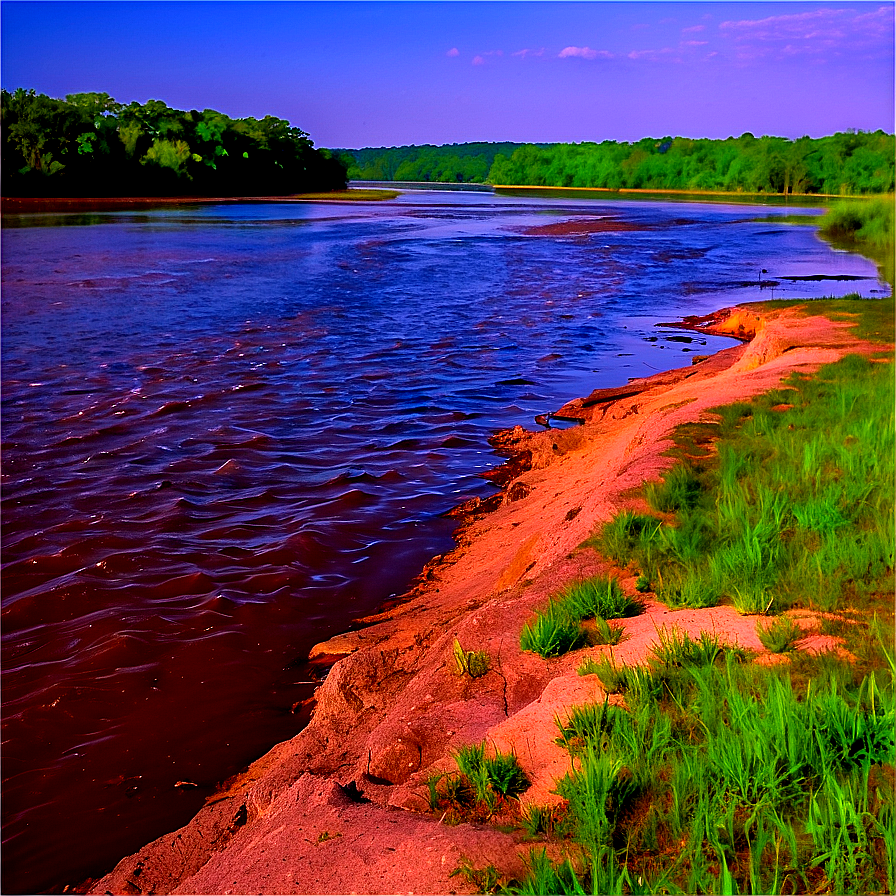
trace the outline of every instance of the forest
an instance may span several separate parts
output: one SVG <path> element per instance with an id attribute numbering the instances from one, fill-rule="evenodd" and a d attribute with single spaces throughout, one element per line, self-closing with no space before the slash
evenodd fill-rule
<path id="1" fill-rule="evenodd" d="M 794 140 L 769 136 L 756 137 L 749 133 L 723 140 L 693 139 L 680 137 L 648 138 L 632 143 L 614 141 L 525 145 L 479 143 L 335 151 L 346 161 L 350 179 L 485 182 L 492 184 L 627 189 L 709 191 L 778 194 L 818 194 L 851 195 L 886 193 L 894 191 L 894 135 L 878 132 L 847 131 L 816 139 L 805 137 Z"/>
<path id="2" fill-rule="evenodd" d="M 2 128 L 2 192 L 4 196 L 229 196 L 279 195 L 343 189 L 347 181 L 344 163 L 328 151 L 315 149 L 307 134 L 278 117 L 234 119 L 212 109 L 181 111 L 159 100 L 121 104 L 105 93 L 70 94 L 63 100 L 20 88 L 12 92 L 3 89 L 0 116 Z"/>
<path id="3" fill-rule="evenodd" d="M 492 143 L 474 142 L 438 146 L 432 145 L 368 148 L 356 150 L 333 150 L 346 162 L 349 180 L 375 180 L 456 183 L 485 183 L 497 154 L 509 156 L 526 145 L 519 143 Z"/>
<path id="4" fill-rule="evenodd" d="M 5 196 L 107 196 L 198 195 L 239 196 L 283 195 L 344 189 L 347 180 L 413 181 L 623 189 L 742 192 L 746 193 L 860 195 L 892 192 L 896 183 L 894 135 L 878 132 L 849 131 L 815 139 L 744 135 L 721 140 L 676 137 L 646 138 L 633 143 L 614 141 L 546 144 L 476 143 L 347 149 L 316 149 L 306 132 L 277 117 L 234 119 L 213 109 L 181 111 L 159 100 L 121 104 L 105 93 L 80 93 L 57 99 L 25 89 L 3 90 L 0 117 L 2 128 L 2 191 Z"/>

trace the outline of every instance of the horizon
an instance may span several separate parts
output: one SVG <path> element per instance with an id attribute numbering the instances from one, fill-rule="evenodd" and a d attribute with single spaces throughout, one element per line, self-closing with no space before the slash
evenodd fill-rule
<path id="1" fill-rule="evenodd" d="M 38 2 L 2 1 L 0 82 L 7 91 L 20 87 L 60 98 L 76 92 L 106 92 L 121 103 L 159 99 L 177 109 L 215 109 L 234 118 L 277 116 L 304 130 L 318 147 L 350 149 L 494 142 L 530 143 L 635 142 L 650 136 L 722 140 L 747 133 L 791 139 L 816 138 L 849 130 L 894 133 L 894 2 L 678 2 L 363 2 Z"/>

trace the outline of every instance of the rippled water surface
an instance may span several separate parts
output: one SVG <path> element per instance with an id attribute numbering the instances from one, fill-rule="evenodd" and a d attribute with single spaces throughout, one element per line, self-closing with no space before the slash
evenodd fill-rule
<path id="1" fill-rule="evenodd" d="M 312 676 L 303 662 L 309 648 L 402 591 L 427 559 L 451 546 L 452 522 L 442 515 L 460 500 L 493 490 L 478 474 L 497 462 L 485 440 L 495 429 L 522 423 L 592 389 L 689 362 L 687 352 L 716 350 L 730 342 L 655 327 L 656 322 L 760 297 L 757 278 L 778 279 L 777 297 L 882 290 L 870 261 L 830 250 L 807 228 L 750 221 L 780 211 L 739 206 L 509 198 L 483 194 L 405 193 L 397 202 L 345 204 L 252 203 L 3 219 L 2 583 L 4 892 L 35 892 L 103 873 L 123 855 L 186 821 L 218 782 L 303 725 Z M 806 281 L 784 279 L 819 274 L 867 279 Z"/>

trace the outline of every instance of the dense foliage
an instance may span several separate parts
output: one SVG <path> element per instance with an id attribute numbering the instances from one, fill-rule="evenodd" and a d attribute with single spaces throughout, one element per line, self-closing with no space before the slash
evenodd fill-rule
<path id="1" fill-rule="evenodd" d="M 104 93 L 72 94 L 61 100 L 20 88 L 13 92 L 2 90 L 2 187 L 4 195 L 39 196 L 198 195 L 277 195 L 344 188 L 346 178 L 343 163 L 326 151 L 316 150 L 307 134 L 276 117 L 233 119 L 212 109 L 185 111 L 174 109 L 159 100 L 123 105 Z"/>
<path id="2" fill-rule="evenodd" d="M 548 147 L 522 147 L 509 158 L 497 156 L 488 177 L 492 183 L 664 190 L 718 190 L 738 192 L 854 194 L 891 192 L 894 186 L 894 136 L 880 131 L 839 133 L 819 139 L 801 138 L 795 141 L 774 137 L 755 138 L 751 133 L 725 140 L 670 138 L 659 140 L 648 138 L 633 144 L 606 141 L 602 143 L 560 144 Z"/>
<path id="3" fill-rule="evenodd" d="M 860 194 L 893 192 L 896 175 L 894 136 L 878 131 L 839 133 L 818 139 L 804 137 L 797 140 L 748 134 L 724 140 L 673 138 L 647 138 L 634 143 L 615 142 L 537 145 L 471 143 L 442 146 L 412 146 L 342 151 L 351 179 L 460 182 L 488 182 L 492 184 L 629 189 L 719 191 L 769 193 Z"/>
<path id="4" fill-rule="evenodd" d="M 438 146 L 431 145 L 370 148 L 355 150 L 339 150 L 339 155 L 347 163 L 349 179 L 457 183 L 485 183 L 488 177 L 496 156 L 501 153 L 510 155 L 525 145 L 517 143 L 465 143 Z"/>

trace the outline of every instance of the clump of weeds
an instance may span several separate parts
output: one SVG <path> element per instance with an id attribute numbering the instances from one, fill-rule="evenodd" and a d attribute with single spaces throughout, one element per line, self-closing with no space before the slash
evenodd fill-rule
<path id="1" fill-rule="evenodd" d="M 784 653 L 794 650 L 798 641 L 804 637 L 804 633 L 801 627 L 791 617 L 781 616 L 765 625 L 757 621 L 756 629 L 758 637 L 765 648 L 773 653 Z"/>
<path id="2" fill-rule="evenodd" d="M 584 644 L 585 637 L 578 620 L 572 619 L 554 601 L 550 601 L 545 609 L 537 614 L 534 621 L 525 625 L 521 633 L 520 642 L 521 649 L 534 652 L 547 659 L 558 656 Z"/>
<path id="3" fill-rule="evenodd" d="M 442 812 L 452 821 L 485 821 L 502 814 L 517 815 L 519 811 L 518 798 L 529 786 L 529 782 L 515 754 L 491 750 L 483 743 L 461 747 L 454 755 L 458 772 L 432 775 L 427 782 L 430 809 Z"/>
<path id="4" fill-rule="evenodd" d="M 555 657 L 581 646 L 587 642 L 588 636 L 581 624 L 586 620 L 594 620 L 590 635 L 596 644 L 616 644 L 625 637 L 622 627 L 609 625 L 607 620 L 636 615 L 644 610 L 641 600 L 627 596 L 615 578 L 598 576 L 573 584 L 551 599 L 545 609 L 537 613 L 534 621 L 525 625 L 521 635 L 521 649 L 535 652 L 546 658 Z"/>
<path id="5" fill-rule="evenodd" d="M 453 644 L 453 655 L 457 673 L 463 675 L 467 675 L 471 678 L 475 679 L 486 675 L 491 667 L 491 661 L 487 651 L 465 650 L 456 637 Z"/>

